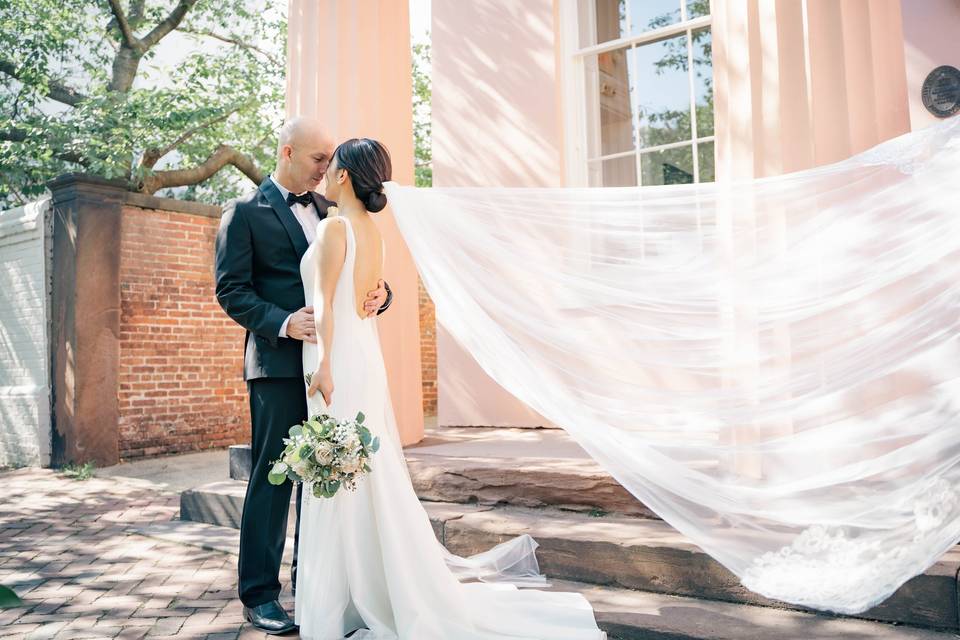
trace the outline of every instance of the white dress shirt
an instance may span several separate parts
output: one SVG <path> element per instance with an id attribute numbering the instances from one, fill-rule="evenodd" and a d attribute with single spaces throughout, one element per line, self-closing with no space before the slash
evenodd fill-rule
<path id="1" fill-rule="evenodd" d="M 302 229 L 309 245 L 315 240 L 319 218 L 315 207 L 311 205 L 303 205 L 299 203 L 294 203 L 290 207 Z M 284 187 L 271 174 L 270 178 L 279 191 L 285 201 L 290 191 Z M 288 338 L 286 331 L 292 313 L 284 320 L 279 332 L 279 337 Z"/>

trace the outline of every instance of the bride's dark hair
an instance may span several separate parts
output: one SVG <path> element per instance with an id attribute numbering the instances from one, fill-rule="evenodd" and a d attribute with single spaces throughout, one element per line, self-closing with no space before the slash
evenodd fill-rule
<path id="1" fill-rule="evenodd" d="M 369 212 L 380 212 L 386 205 L 387 199 L 383 191 L 383 182 L 391 180 L 392 170 L 391 159 L 387 150 L 380 142 L 367 138 L 355 138 L 343 142 L 334 153 L 338 168 L 346 170 L 350 176 L 355 194 Z"/>

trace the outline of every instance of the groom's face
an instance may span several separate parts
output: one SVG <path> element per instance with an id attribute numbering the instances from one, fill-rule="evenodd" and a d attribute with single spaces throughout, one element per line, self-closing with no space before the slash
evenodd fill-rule
<path id="1" fill-rule="evenodd" d="M 315 190 L 323 179 L 328 167 L 330 159 L 334 151 L 333 141 L 322 135 L 316 135 L 295 141 L 289 148 L 288 157 L 291 178 L 298 183 L 294 187 L 300 190 Z"/>

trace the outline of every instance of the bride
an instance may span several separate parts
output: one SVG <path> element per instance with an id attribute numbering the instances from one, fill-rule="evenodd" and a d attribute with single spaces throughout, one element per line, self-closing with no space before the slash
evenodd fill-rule
<path id="1" fill-rule="evenodd" d="M 307 394 L 309 416 L 325 412 L 338 419 L 352 419 L 361 410 L 367 417 L 365 423 L 382 446 L 370 461 L 373 471 L 362 477 L 355 492 L 340 490 L 333 498 L 316 498 L 306 490 L 298 526 L 300 542 L 294 614 L 302 639 L 337 640 L 354 630 L 351 640 L 605 640 L 606 634 L 597 627 L 592 608 L 581 594 L 517 588 L 517 584 L 543 584 L 534 556 L 535 542 L 526 534 L 465 559 L 449 552 L 437 540 L 427 514 L 415 494 L 406 465 L 394 417 L 375 319 L 366 315 L 359 293 L 373 289 L 382 276 L 384 244 L 372 215 L 387 206 L 382 184 L 392 176 L 389 154 L 378 141 L 354 138 L 337 147 L 327 172 L 326 198 L 338 204 L 318 226 L 316 239 L 303 256 L 300 267 L 307 305 L 314 305 L 318 344 L 303 343 L 303 371 L 314 371 Z M 488 581 L 460 582 L 471 577 Z"/>

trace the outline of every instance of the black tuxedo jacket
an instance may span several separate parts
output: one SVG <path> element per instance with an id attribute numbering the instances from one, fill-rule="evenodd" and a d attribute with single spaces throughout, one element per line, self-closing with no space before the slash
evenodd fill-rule
<path id="1" fill-rule="evenodd" d="M 255 191 L 227 203 L 224 207 L 215 244 L 215 291 L 218 302 L 228 315 L 247 330 L 244 351 L 244 380 L 268 377 L 302 377 L 302 341 L 279 337 L 280 328 L 289 314 L 305 306 L 305 301 L 299 263 L 308 246 L 302 227 L 272 180 L 268 176 Z M 328 207 L 335 204 L 312 192 L 316 213 L 320 219 L 325 219 Z M 388 298 L 378 313 L 385 311 L 392 301 L 392 293 L 387 286 Z"/>

